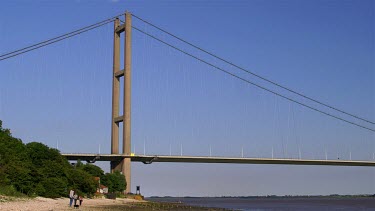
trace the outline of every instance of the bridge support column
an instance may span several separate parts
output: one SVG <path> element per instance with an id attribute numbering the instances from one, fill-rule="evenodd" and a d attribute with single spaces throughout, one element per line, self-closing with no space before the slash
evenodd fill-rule
<path id="1" fill-rule="evenodd" d="M 120 81 L 119 77 L 116 77 L 116 73 L 121 70 L 120 69 L 120 34 L 115 32 L 118 27 L 119 27 L 120 23 L 119 19 L 117 18 L 114 23 L 114 36 L 113 57 L 113 73 L 112 94 L 112 123 L 111 121 L 112 126 L 111 137 L 111 154 L 118 154 L 119 152 L 119 122 L 116 122 L 116 118 L 118 117 L 119 113 L 119 107 Z"/>
<path id="2" fill-rule="evenodd" d="M 125 61 L 124 80 L 124 101 L 123 112 L 124 116 L 123 129 L 123 154 L 131 155 L 131 32 L 132 28 L 131 21 L 131 14 L 128 12 L 126 12 L 125 17 L 125 53 L 124 57 Z M 131 192 L 131 159 L 126 157 L 123 161 L 123 166 L 122 171 L 125 176 L 127 181 L 127 185 L 126 192 Z"/>
<path id="3" fill-rule="evenodd" d="M 113 66 L 113 78 L 112 101 L 112 121 L 111 144 L 111 154 L 119 154 L 119 122 L 123 122 L 123 143 L 122 154 L 131 155 L 131 28 L 131 14 L 126 11 L 125 18 L 125 25 L 120 25 L 119 19 L 115 19 L 114 30 L 114 43 Z M 131 192 L 131 158 L 126 158 L 121 160 L 111 162 L 111 172 L 120 171 L 125 176 L 127 183 L 126 193 Z M 125 67 L 123 71 L 120 70 L 120 36 L 121 32 L 125 32 L 124 59 L 125 60 L 124 65 Z M 119 116 L 119 109 L 120 77 L 124 76 L 123 116 Z"/>

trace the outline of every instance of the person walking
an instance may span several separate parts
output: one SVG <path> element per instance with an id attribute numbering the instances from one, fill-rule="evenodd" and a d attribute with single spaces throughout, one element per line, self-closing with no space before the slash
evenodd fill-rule
<path id="1" fill-rule="evenodd" d="M 75 192 L 72 188 L 69 193 L 70 202 L 69 205 L 71 208 L 73 201 Z"/>
<path id="2" fill-rule="evenodd" d="M 76 193 L 73 195 L 74 203 L 74 208 L 78 208 L 79 206 L 77 203 L 78 199 L 78 195 Z"/>

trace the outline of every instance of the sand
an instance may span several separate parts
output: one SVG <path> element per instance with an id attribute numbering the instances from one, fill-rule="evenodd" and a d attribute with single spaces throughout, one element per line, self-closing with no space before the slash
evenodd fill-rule
<path id="1" fill-rule="evenodd" d="M 157 210 L 160 211 L 164 210 L 173 211 L 221 211 L 226 209 L 201 207 L 191 206 L 179 203 L 171 203 L 157 202 L 141 201 L 133 199 L 127 199 L 117 198 L 116 200 L 108 199 L 84 199 L 82 206 L 79 207 L 78 210 L 89 211 L 125 211 L 129 210 L 134 211 L 153 211 Z M 32 198 L 14 198 L 10 197 L 0 196 L 0 210 L 3 211 L 48 211 L 77 210 L 72 207 L 69 207 L 69 198 L 63 198 L 53 199 L 40 197 Z"/>
<path id="2" fill-rule="evenodd" d="M 3 196 L 4 201 L 0 201 L 0 211 L 6 210 L 13 211 L 53 211 L 72 210 L 76 210 L 72 208 L 74 207 L 69 207 L 69 198 L 64 198 L 52 199 L 40 197 L 37 197 L 33 199 L 11 198 L 6 198 L 5 200 Z M 119 206 L 128 204 L 143 202 L 138 200 L 130 199 L 121 199 L 119 198 L 115 200 L 109 199 L 84 199 L 81 207 L 79 207 L 79 210 L 102 210 L 99 208 L 104 207 Z"/>

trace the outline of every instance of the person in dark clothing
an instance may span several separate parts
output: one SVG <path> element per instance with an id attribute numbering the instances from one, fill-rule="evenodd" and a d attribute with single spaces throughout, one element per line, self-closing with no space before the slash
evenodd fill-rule
<path id="1" fill-rule="evenodd" d="M 79 201 L 79 205 L 82 206 L 83 198 L 84 197 L 80 196 L 78 197 Z"/>

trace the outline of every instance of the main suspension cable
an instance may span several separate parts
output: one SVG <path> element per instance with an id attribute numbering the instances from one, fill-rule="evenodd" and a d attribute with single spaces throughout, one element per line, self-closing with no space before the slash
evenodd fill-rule
<path id="1" fill-rule="evenodd" d="M 80 34 L 91 30 L 107 24 L 111 22 L 116 18 L 123 15 L 124 13 L 118 15 L 99 22 L 81 28 L 64 34 L 44 41 L 35 44 L 19 49 L 0 55 L 0 61 L 11 58 L 12 57 L 17 56 L 36 49 L 55 43 L 60 41 Z"/>
<path id="2" fill-rule="evenodd" d="M 307 96 L 307 95 L 301 93 L 293 90 L 280 84 L 270 80 L 266 78 L 248 70 L 235 64 L 212 53 L 179 37 L 155 25 L 133 14 L 132 15 L 132 16 L 149 25 L 171 36 L 176 39 L 201 51 L 213 57 L 226 63 L 243 71 L 254 76 L 270 83 L 283 89 L 293 93 L 299 96 L 314 102 L 331 109 L 342 113 L 352 117 L 366 122 L 371 124 L 375 124 L 375 122 L 366 119 L 350 113 L 334 107 L 320 101 Z"/>
<path id="3" fill-rule="evenodd" d="M 286 96 L 264 87 L 246 79 L 232 73 L 226 70 L 206 61 L 181 49 L 174 46 L 138 28 L 134 26 L 132 26 L 132 28 L 139 32 L 156 40 L 176 50 L 197 60 L 210 66 L 231 76 L 247 83 L 278 96 L 285 99 L 315 111 L 333 118 L 350 124 L 370 131 L 375 132 L 375 129 L 370 128 L 356 123 L 342 118 L 326 112 L 305 104 Z"/>

